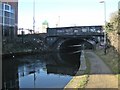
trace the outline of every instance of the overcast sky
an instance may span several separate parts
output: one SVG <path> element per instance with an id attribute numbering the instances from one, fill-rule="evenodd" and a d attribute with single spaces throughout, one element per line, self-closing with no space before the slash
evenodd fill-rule
<path id="1" fill-rule="evenodd" d="M 99 0 L 35 0 L 35 22 L 36 29 L 40 28 L 42 24 L 45 20 L 47 20 L 49 24 L 49 27 L 56 27 L 56 24 L 59 20 L 60 22 L 60 26 L 69 26 L 78 25 L 76 26 L 83 25 L 103 25 L 104 23 L 104 4 L 102 3 L 98 3 L 101 1 Z M 34 0 L 19 0 L 19 17 L 18 21 L 19 27 L 27 28 L 31 28 L 32 30 L 33 24 L 33 2 Z M 106 10 L 107 22 L 109 19 L 110 13 L 111 13 L 118 10 L 118 1 L 120 0 L 106 0 Z"/>

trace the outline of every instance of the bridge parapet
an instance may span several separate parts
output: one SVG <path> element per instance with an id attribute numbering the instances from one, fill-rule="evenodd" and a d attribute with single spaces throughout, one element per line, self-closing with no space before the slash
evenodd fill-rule
<path id="1" fill-rule="evenodd" d="M 66 27 L 52 28 L 47 28 L 47 36 L 79 36 L 82 35 L 80 36 L 89 35 L 103 35 L 103 31 L 102 26 L 78 26 L 80 27 L 74 26 L 76 27 Z"/>

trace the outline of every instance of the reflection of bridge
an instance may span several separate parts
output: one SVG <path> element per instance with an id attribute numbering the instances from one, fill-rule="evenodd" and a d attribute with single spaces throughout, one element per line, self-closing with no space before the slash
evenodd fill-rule
<path id="1" fill-rule="evenodd" d="M 79 39 L 79 43 L 76 43 L 72 44 L 72 45 L 76 44 L 80 44 L 80 42 L 84 41 L 88 42 L 87 41 L 91 40 L 95 41 L 97 40 L 98 42 L 98 38 L 100 41 L 101 36 L 102 38 L 104 34 L 102 26 L 76 26 L 74 27 L 63 27 L 51 28 L 47 28 L 47 34 L 46 39 L 45 39 L 48 44 L 49 45 L 53 47 L 55 46 L 57 48 L 61 46 L 61 44 L 65 43 L 70 45 L 70 42 L 66 43 L 66 41 L 72 40 L 70 41 L 75 42 L 75 40 L 77 40 L 76 42 L 78 42 Z"/>

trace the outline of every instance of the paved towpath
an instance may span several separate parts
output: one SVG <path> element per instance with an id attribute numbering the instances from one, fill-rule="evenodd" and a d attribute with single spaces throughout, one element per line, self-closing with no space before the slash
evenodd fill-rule
<path id="1" fill-rule="evenodd" d="M 86 51 L 86 54 L 89 60 L 91 65 L 91 69 L 90 74 L 88 80 L 88 82 L 85 88 L 118 88 L 118 80 L 116 76 L 115 78 L 115 74 L 114 76 L 111 71 L 107 65 L 93 52 L 91 51 Z"/>

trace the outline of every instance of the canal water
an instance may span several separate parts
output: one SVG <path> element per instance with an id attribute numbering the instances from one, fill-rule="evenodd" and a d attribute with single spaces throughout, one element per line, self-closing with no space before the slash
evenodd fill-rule
<path id="1" fill-rule="evenodd" d="M 41 54 L 30 55 L 26 55 L 17 57 L 16 56 L 12 58 L 4 58 L 2 64 L 2 84 L 3 88 L 64 88 L 66 85 L 72 78 L 76 73 L 78 70 L 80 66 L 80 52 L 78 53 L 54 53 L 41 55 Z"/>

